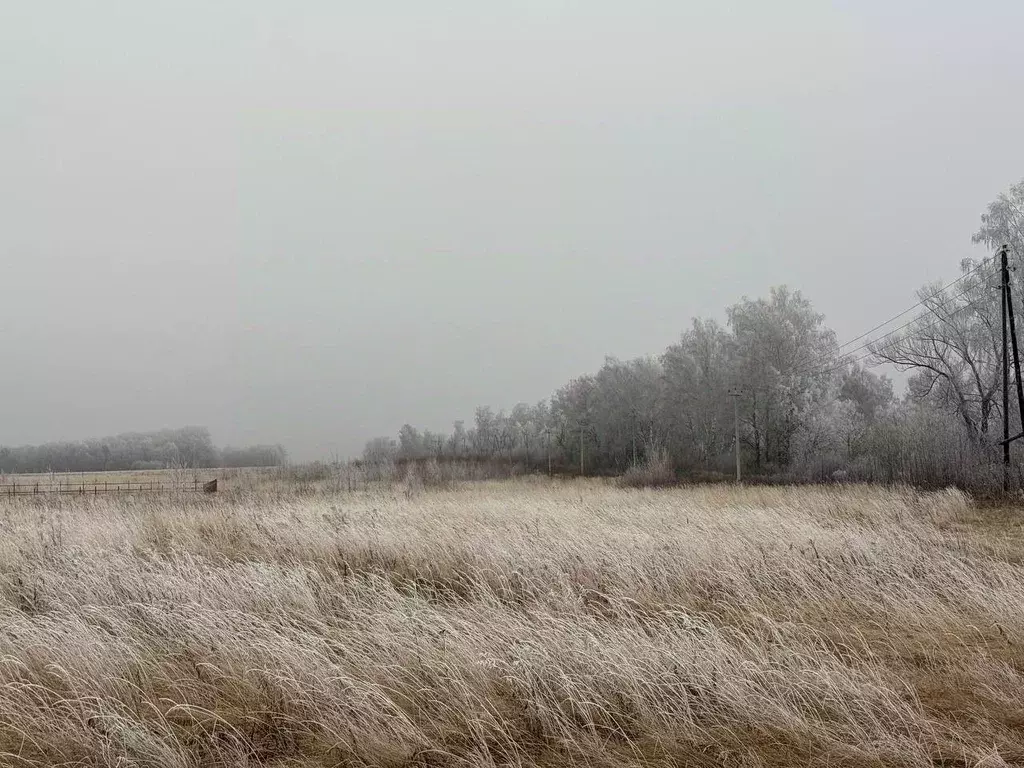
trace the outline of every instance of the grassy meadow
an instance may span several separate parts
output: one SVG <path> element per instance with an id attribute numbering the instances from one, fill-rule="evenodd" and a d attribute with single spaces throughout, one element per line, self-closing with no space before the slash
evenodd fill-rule
<path id="1" fill-rule="evenodd" d="M 994 766 L 1024 764 L 1024 515 L 1013 509 L 978 510 L 959 492 L 924 493 L 864 487 L 622 489 L 610 482 L 521 479 L 432 490 L 414 482 L 339 492 L 336 485 L 301 483 L 273 473 L 237 474 L 225 493 L 0 500 L 0 766 L 289 766 L 468 766 Z"/>

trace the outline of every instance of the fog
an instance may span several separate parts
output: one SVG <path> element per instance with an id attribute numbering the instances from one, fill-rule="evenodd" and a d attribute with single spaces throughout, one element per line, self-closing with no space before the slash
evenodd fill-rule
<path id="1" fill-rule="evenodd" d="M 207 425 L 218 443 L 281 442 L 299 460 L 356 453 L 371 435 L 396 433 L 405 420 L 440 430 L 484 402 L 498 408 L 546 397 L 572 376 L 599 368 L 605 353 L 625 357 L 662 351 L 697 314 L 723 318 L 725 306 L 784 283 L 807 294 L 844 342 L 912 304 L 921 283 L 954 278 L 987 203 L 1024 175 L 1024 73 L 1017 44 L 1024 6 L 1014 2 L 582 2 L 139 2 L 6 3 L 0 11 L 0 366 L 0 444 L 18 444 L 193 424 Z"/>

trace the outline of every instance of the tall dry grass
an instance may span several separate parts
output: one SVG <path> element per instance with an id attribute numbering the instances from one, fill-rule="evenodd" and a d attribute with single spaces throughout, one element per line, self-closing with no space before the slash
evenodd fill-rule
<path id="1" fill-rule="evenodd" d="M 213 500 L 207 497 L 25 501 L 0 505 L 0 764 L 14 766 L 671 766 L 994 766 L 1024 762 L 1024 576 L 1019 519 L 1009 511 L 990 521 L 957 492 L 922 494 L 859 487 L 627 490 L 597 481 L 559 484 L 526 479 L 433 491 L 407 487 L 291 497 L 257 490 Z"/>

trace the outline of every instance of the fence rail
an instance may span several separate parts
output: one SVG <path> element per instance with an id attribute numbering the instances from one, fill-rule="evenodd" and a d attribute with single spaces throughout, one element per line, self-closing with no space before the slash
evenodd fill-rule
<path id="1" fill-rule="evenodd" d="M 0 498 L 11 498 L 23 496 L 54 495 L 74 495 L 83 496 L 119 493 L 171 493 L 176 492 L 199 493 L 215 493 L 218 489 L 216 479 L 209 481 L 196 480 L 191 483 L 164 483 L 156 481 L 88 482 L 20 482 L 0 483 Z"/>

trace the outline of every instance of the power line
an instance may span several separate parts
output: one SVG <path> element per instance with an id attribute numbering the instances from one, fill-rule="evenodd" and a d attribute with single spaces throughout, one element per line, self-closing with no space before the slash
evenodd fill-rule
<path id="1" fill-rule="evenodd" d="M 879 342 L 891 337 L 928 316 L 929 312 L 924 312 L 897 328 L 884 335 L 872 340 L 849 352 L 844 359 L 837 360 L 835 365 L 817 370 L 811 369 L 797 373 L 797 375 L 820 375 L 842 369 L 848 365 L 863 361 L 876 355 L 877 350 L 890 348 L 902 340 L 897 338 L 886 344 L 877 347 Z M 988 297 L 981 296 L 949 312 L 949 317 L 973 307 Z M 939 323 L 948 318 L 937 317 L 921 328 L 922 331 L 933 328 Z M 944 305 L 966 295 L 972 288 L 969 287 L 958 294 L 945 300 Z M 851 360 L 848 356 L 874 345 L 876 349 L 870 350 Z"/>
<path id="2" fill-rule="evenodd" d="M 853 364 L 875 356 L 876 352 L 868 348 L 898 333 L 925 318 L 930 313 L 926 312 L 920 314 L 906 323 L 884 335 L 870 341 L 851 351 L 846 355 L 851 355 L 861 350 L 868 349 L 865 353 L 851 360 L 839 361 L 837 366 L 814 372 L 816 375 L 837 370 L 848 364 Z M 980 297 L 952 310 L 950 316 L 972 307 L 987 297 Z M 897 338 L 888 343 L 876 346 L 875 350 L 890 348 L 902 340 Z M 923 327 L 922 331 L 933 328 L 944 318 L 937 318 Z M 944 303 L 954 301 L 968 293 L 970 288 L 948 299 Z"/>
<path id="3" fill-rule="evenodd" d="M 834 372 L 872 357 L 876 353 L 869 351 L 851 360 L 847 359 L 839 361 L 835 366 L 819 371 L 814 375 L 820 375 Z M 841 399 L 843 394 L 838 391 L 831 396 L 817 404 L 817 408 L 824 408 Z M 951 311 L 950 316 L 968 309 L 987 297 L 979 297 Z M 921 329 L 924 330 L 932 327 L 942 319 L 937 318 Z M 890 347 L 898 343 L 901 339 L 895 339 L 881 348 Z M 923 314 L 915 319 L 920 319 L 925 315 Z M 882 336 L 879 340 L 886 337 Z"/>
<path id="4" fill-rule="evenodd" d="M 878 344 L 882 340 L 893 337 L 901 331 L 913 325 L 933 313 L 935 309 L 929 309 L 929 311 L 921 313 L 900 326 L 877 338 L 872 339 L 845 354 L 850 355 Z M 968 287 L 959 293 L 940 302 L 943 305 L 953 302 L 969 293 L 972 287 Z M 977 303 L 982 297 L 953 310 L 952 315 Z M 928 324 L 925 328 L 932 328 L 941 318 L 937 318 L 933 322 Z M 867 354 L 857 359 L 863 359 L 875 353 L 869 350 Z M 892 346 L 891 343 L 882 347 Z M 893 343 L 900 341 L 896 338 Z M 928 298 L 935 298 L 934 295 Z"/>
<path id="5" fill-rule="evenodd" d="M 987 265 L 990 260 L 986 259 L 956 279 L 950 282 L 912 306 L 857 337 L 848 341 L 836 348 L 833 356 L 840 357 L 839 350 L 865 338 L 874 332 L 905 316 L 916 309 L 926 304 L 937 296 L 974 274 Z M 875 339 L 870 340 L 856 348 L 842 355 L 843 356 L 851 355 L 901 331 L 918 321 L 929 313 L 924 312 L 895 329 Z M 797 375 L 804 375 L 815 371 L 818 366 L 822 364 L 829 365 L 824 359 L 817 362 L 797 372 Z M 955 300 L 961 297 L 971 290 L 970 286 L 952 298 L 943 300 L 942 303 Z"/>
<path id="6" fill-rule="evenodd" d="M 930 296 L 887 320 L 862 334 L 856 338 L 852 339 L 837 347 L 837 351 L 842 349 L 847 346 L 861 340 L 892 322 L 903 317 L 912 311 L 925 304 L 926 301 L 932 297 Z M 950 288 L 973 274 L 983 267 L 987 261 L 986 259 L 961 276 L 942 287 L 935 293 L 940 293 Z"/>

